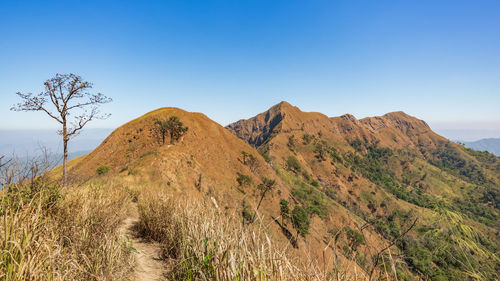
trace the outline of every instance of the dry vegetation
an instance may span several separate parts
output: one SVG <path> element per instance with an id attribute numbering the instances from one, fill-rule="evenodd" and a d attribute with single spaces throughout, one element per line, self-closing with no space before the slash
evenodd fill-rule
<path id="1" fill-rule="evenodd" d="M 127 280 L 131 278 L 134 264 L 134 247 L 120 231 L 120 226 L 137 200 L 140 217 L 138 231 L 144 238 L 161 242 L 168 272 L 165 278 L 171 280 L 349 280 L 345 271 L 327 272 L 312 263 L 305 264 L 302 259 L 293 256 L 289 245 L 277 245 L 267 235 L 268 227 L 260 218 L 251 226 L 242 223 L 237 214 L 227 214 L 220 210 L 213 198 L 194 201 L 178 201 L 157 187 L 128 187 L 118 178 L 113 179 L 104 177 L 81 184 L 62 188 L 43 177 L 23 179 L 22 183 L 3 184 L 6 188 L 1 192 L 0 257 L 0 280 Z"/>
<path id="2" fill-rule="evenodd" d="M 142 193 L 139 198 L 140 230 L 145 236 L 162 244 L 164 257 L 168 262 L 169 271 L 168 280 L 350 280 L 346 271 L 353 269 L 346 267 L 335 272 L 326 270 L 312 262 L 304 263 L 302 259 L 294 255 L 290 245 L 280 245 L 271 240 L 267 233 L 268 226 L 261 220 L 257 220 L 253 225 L 243 224 L 241 218 L 235 215 L 227 214 L 217 206 L 215 199 L 203 201 L 193 200 L 179 200 L 157 190 L 150 190 Z"/>
<path id="3" fill-rule="evenodd" d="M 307 256 L 307 250 L 299 251 L 290 244 L 272 239 L 268 223 L 273 223 L 259 217 L 251 224 L 245 224 L 238 213 L 221 210 L 213 197 L 207 196 L 202 199 L 185 198 L 174 195 L 158 183 L 136 184 L 123 178 L 103 175 L 79 185 L 60 187 L 45 176 L 35 176 L 47 167 L 34 160 L 27 165 L 11 163 L 2 170 L 3 176 L 0 211 L 1 220 L 0 229 L 0 280 L 131 280 L 134 269 L 134 245 L 120 230 L 120 226 L 137 204 L 139 212 L 138 232 L 142 238 L 161 243 L 168 280 L 364 280 L 366 276 L 359 269 L 352 260 L 337 256 L 324 257 L 320 263 L 313 262 Z M 325 247 L 337 248 L 335 240 Z"/>
<path id="4" fill-rule="evenodd" d="M 38 178 L 23 184 L 8 184 L 2 191 L 0 209 L 1 220 L 0 229 L 0 280 L 124 280 L 131 269 L 132 261 L 129 248 L 126 241 L 119 234 L 118 227 L 122 219 L 126 216 L 130 200 L 127 191 L 121 187 L 100 182 L 91 182 L 81 186 L 72 186 L 62 189 L 42 178 Z"/>

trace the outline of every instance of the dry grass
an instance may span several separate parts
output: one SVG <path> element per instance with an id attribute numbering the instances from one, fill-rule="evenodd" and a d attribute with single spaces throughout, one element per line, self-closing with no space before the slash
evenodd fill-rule
<path id="1" fill-rule="evenodd" d="M 291 249 L 274 244 L 266 233 L 267 229 L 263 222 L 257 222 L 251 226 L 242 224 L 241 218 L 221 212 L 213 201 L 180 200 L 158 192 L 143 192 L 139 198 L 140 230 L 146 237 L 157 241 L 164 245 L 164 255 L 170 266 L 168 276 L 170 280 L 347 280 L 344 274 L 334 274 L 322 271 L 318 266 L 310 263 L 306 265 L 302 264 L 300 259 L 293 256 Z"/>
<path id="2" fill-rule="evenodd" d="M 130 250 L 126 242 L 122 240 L 118 230 L 119 223 L 125 217 L 130 199 L 125 189 L 109 183 L 92 182 L 83 186 L 67 187 L 60 194 L 56 186 L 40 186 L 35 191 L 27 185 L 17 185 L 1 195 L 0 254 L 0 280 L 125 280 L 131 268 L 131 259 Z"/>

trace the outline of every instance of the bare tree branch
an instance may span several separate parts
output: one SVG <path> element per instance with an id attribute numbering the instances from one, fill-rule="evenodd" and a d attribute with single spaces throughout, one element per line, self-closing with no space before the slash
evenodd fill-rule
<path id="1" fill-rule="evenodd" d="M 100 105 L 111 102 L 113 100 L 100 93 L 93 94 L 88 91 L 93 87 L 92 83 L 83 80 L 80 76 L 73 74 L 56 74 L 56 76 L 44 82 L 45 90 L 36 96 L 31 93 L 24 94 L 19 92 L 15 93 L 23 100 L 10 109 L 14 111 L 42 111 L 62 125 L 62 129 L 59 132 L 63 139 L 64 150 L 63 173 L 63 179 L 66 185 L 67 165 L 66 166 L 68 150 L 67 145 L 70 138 L 76 136 L 91 120 L 108 118 L 111 114 L 101 114 L 98 108 Z M 90 111 L 86 110 L 90 106 Z"/>
<path id="2" fill-rule="evenodd" d="M 57 121 L 62 124 L 63 121 L 56 116 L 55 114 L 48 110 L 45 106 L 47 100 L 43 92 L 36 96 L 31 93 L 25 94 L 18 92 L 17 95 L 23 99 L 23 102 L 13 106 L 10 110 L 17 111 L 42 111 L 46 112 L 49 116 Z"/>
<path id="3" fill-rule="evenodd" d="M 3 159 L 6 157 L 3 155 L 1 156 L 0 157 L 0 168 L 1 168 L 6 165 L 12 160 L 10 159 L 4 162 Z"/>

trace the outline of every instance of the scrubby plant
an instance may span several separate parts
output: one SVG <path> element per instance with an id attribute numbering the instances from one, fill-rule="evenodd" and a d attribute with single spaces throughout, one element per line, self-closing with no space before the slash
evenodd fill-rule
<path id="1" fill-rule="evenodd" d="M 311 180 L 309 183 L 313 186 L 315 187 L 319 187 L 319 182 L 315 180 Z"/>
<path id="2" fill-rule="evenodd" d="M 357 248 L 361 245 L 365 245 L 365 239 L 363 235 L 363 234 L 356 230 L 349 228 L 351 227 L 346 226 L 344 229 L 347 238 L 349 242 L 349 246 L 350 248 L 353 252 L 357 250 Z"/>
<path id="3" fill-rule="evenodd" d="M 296 148 L 295 136 L 294 135 L 290 135 L 288 139 L 287 146 L 290 150 L 290 151 L 295 152 Z"/>
<path id="4" fill-rule="evenodd" d="M 294 208 L 291 215 L 292 223 L 295 229 L 296 229 L 297 237 L 297 239 L 299 234 L 303 237 L 304 237 L 308 234 L 309 234 L 310 221 L 309 217 L 309 213 L 306 208 L 303 207 L 299 205 L 298 205 L 294 207 Z"/>
<path id="5" fill-rule="evenodd" d="M 303 141 L 303 144 L 306 145 L 310 144 L 311 142 L 315 137 L 314 135 L 306 134 L 305 133 L 302 137 Z"/>
<path id="6" fill-rule="evenodd" d="M 102 165 L 104 166 L 99 166 L 96 170 L 97 174 L 102 175 L 108 173 L 110 169 L 110 167 L 108 166 Z"/>
<path id="7" fill-rule="evenodd" d="M 246 151 L 241 151 L 241 162 L 245 165 L 249 166 L 254 173 L 258 166 L 258 162 L 257 157 L 250 153 Z"/>
<path id="8" fill-rule="evenodd" d="M 286 222 L 290 219 L 290 212 L 289 203 L 287 200 L 283 199 L 281 199 L 280 202 L 280 214 L 282 221 L 282 225 L 285 226 L 286 226 Z"/>
<path id="9" fill-rule="evenodd" d="M 321 161 L 325 161 L 328 151 L 328 149 L 325 141 L 319 141 L 315 143 L 314 149 L 314 153 L 316 153 L 316 158 Z"/>
<path id="10" fill-rule="evenodd" d="M 236 182 L 237 180 L 239 186 L 242 187 L 251 185 L 253 182 L 252 178 L 249 175 L 238 173 L 238 177 L 236 178 Z"/>
<path id="11" fill-rule="evenodd" d="M 287 168 L 295 173 L 299 173 L 301 170 L 301 166 L 298 160 L 295 156 L 292 155 L 287 158 L 287 163 L 286 161 Z"/>
<path id="12" fill-rule="evenodd" d="M 261 154 L 261 155 L 267 163 L 270 163 L 272 161 L 271 157 L 270 157 L 268 152 L 267 151 L 262 153 Z"/>

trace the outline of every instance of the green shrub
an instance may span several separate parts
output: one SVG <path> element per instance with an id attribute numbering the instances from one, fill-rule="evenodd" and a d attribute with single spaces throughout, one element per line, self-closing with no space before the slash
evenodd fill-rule
<path id="1" fill-rule="evenodd" d="M 311 143 L 311 142 L 315 137 L 312 135 L 308 134 L 304 134 L 302 137 L 303 141 L 303 144 L 306 145 L 310 143 Z"/>
<path id="2" fill-rule="evenodd" d="M 299 234 L 304 237 L 309 233 L 310 222 L 308 210 L 305 208 L 301 206 L 297 206 L 293 209 L 292 214 L 292 223 L 297 232 L 297 234 Z"/>
<path id="3" fill-rule="evenodd" d="M 287 145 L 291 152 L 295 151 L 296 147 L 295 138 L 294 140 L 294 135 L 290 135 L 292 136 L 289 136 Z"/>
<path id="4" fill-rule="evenodd" d="M 358 231 L 350 228 L 346 226 L 344 229 L 345 230 L 346 236 L 349 242 L 349 245 L 353 251 L 356 251 L 359 246 L 361 245 L 365 245 L 365 239 L 363 235 Z"/>
<path id="5" fill-rule="evenodd" d="M 287 163 L 287 167 L 289 170 L 294 172 L 297 173 L 301 171 L 301 166 L 298 160 L 295 156 L 289 156 L 286 163 Z"/>
<path id="6" fill-rule="evenodd" d="M 280 214 L 282 218 L 282 224 L 285 225 L 287 220 L 288 220 L 290 216 L 290 212 L 289 203 L 287 200 L 283 199 L 281 199 L 280 202 Z"/>
<path id="7" fill-rule="evenodd" d="M 266 153 L 262 153 L 261 155 L 267 163 L 270 163 L 272 160 L 268 153 L 269 152 L 264 152 Z"/>
<path id="8" fill-rule="evenodd" d="M 98 175 L 99 174 L 100 175 L 108 173 L 110 169 L 109 166 L 108 166 L 102 165 L 104 166 L 99 166 L 96 171 Z"/>
<path id="9" fill-rule="evenodd" d="M 324 194 L 315 188 L 311 186 L 307 186 L 306 184 L 302 183 L 299 187 L 292 190 L 292 194 L 303 204 L 305 205 L 311 214 L 317 214 L 321 219 L 325 217 L 328 211 L 328 203 Z"/>
<path id="10" fill-rule="evenodd" d="M 327 145 L 325 141 L 320 141 L 315 144 L 314 153 L 316 153 L 316 158 L 321 161 L 325 161 L 328 151 Z"/>
<path id="11" fill-rule="evenodd" d="M 241 186 L 248 186 L 252 184 L 253 182 L 252 178 L 249 176 L 245 174 L 238 174 L 237 181 L 240 187 Z"/>

